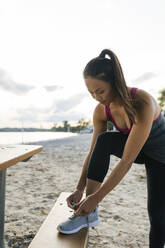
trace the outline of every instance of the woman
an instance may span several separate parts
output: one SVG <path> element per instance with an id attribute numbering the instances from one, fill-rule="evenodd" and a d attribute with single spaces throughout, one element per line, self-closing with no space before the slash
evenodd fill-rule
<path id="1" fill-rule="evenodd" d="M 163 248 L 165 243 L 165 119 L 161 113 L 159 106 L 153 97 L 148 93 L 140 89 L 127 87 L 120 64 L 115 54 L 111 51 L 106 49 L 102 51 L 100 55 L 89 62 L 86 66 L 83 74 L 87 88 L 93 98 L 99 102 L 94 111 L 93 118 L 94 131 L 90 150 L 85 160 L 80 178 L 76 188 L 75 192 L 68 197 L 67 202 L 69 207 L 75 210 L 75 215 L 65 222 L 60 224 L 57 228 L 60 232 L 70 234 L 78 231 L 82 228 L 88 226 L 94 226 L 98 224 L 97 206 L 102 201 L 104 197 L 116 187 L 129 170 L 133 163 L 145 164 L 147 178 L 148 200 L 148 211 L 150 223 L 150 233 L 149 237 L 150 243 L 149 248 Z M 103 182 L 109 167 L 110 155 L 115 155 L 121 159 L 111 173 L 105 182 Z M 111 120 L 114 124 L 118 131 L 112 132 L 107 132 L 107 120 Z M 86 189 L 86 198 L 81 201 L 85 187 Z"/>

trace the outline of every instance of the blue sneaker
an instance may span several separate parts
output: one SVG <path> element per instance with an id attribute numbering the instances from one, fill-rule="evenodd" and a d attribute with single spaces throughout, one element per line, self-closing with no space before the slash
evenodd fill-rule
<path id="1" fill-rule="evenodd" d="M 86 216 L 74 216 L 76 215 L 71 216 L 68 220 L 62 223 L 57 226 L 57 230 L 61 233 L 68 234 L 72 234 L 77 232 L 81 229 L 85 227 L 94 227 L 98 225 L 99 223 L 98 216 L 98 212 L 97 207 L 90 215 Z"/>

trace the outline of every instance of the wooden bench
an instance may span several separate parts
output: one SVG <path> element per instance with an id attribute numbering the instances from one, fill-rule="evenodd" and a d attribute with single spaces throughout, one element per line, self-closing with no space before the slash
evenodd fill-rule
<path id="1" fill-rule="evenodd" d="M 71 194 L 66 192 L 62 192 L 58 198 L 54 206 L 41 226 L 38 232 L 32 241 L 29 247 L 30 248 L 87 248 L 88 246 L 88 228 L 84 228 L 82 229 L 77 233 L 68 235 L 59 233 L 56 228 L 58 224 L 62 222 L 72 215 L 73 211 L 67 207 L 66 198 Z"/>
<path id="2" fill-rule="evenodd" d="M 43 150 L 42 146 L 26 145 L 0 145 L 0 248 L 5 248 L 4 233 L 5 213 L 5 197 L 6 177 L 6 172 L 7 168 L 16 164 L 21 161 L 26 161 L 35 154 Z"/>

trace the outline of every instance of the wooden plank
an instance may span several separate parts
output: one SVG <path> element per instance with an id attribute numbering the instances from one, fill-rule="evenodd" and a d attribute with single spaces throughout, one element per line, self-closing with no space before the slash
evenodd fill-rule
<path id="1" fill-rule="evenodd" d="M 2 170 L 17 163 L 26 159 L 41 151 L 43 148 L 42 146 L 30 145 L 0 145 L 0 170 Z"/>
<path id="2" fill-rule="evenodd" d="M 77 248 L 83 248 L 87 247 L 88 235 L 88 229 L 86 228 L 81 229 L 78 233 L 68 235 L 59 233 L 56 228 L 58 224 L 59 224 L 64 221 L 73 214 L 73 211 L 67 207 L 66 199 L 70 194 L 71 193 L 62 192 L 56 202 L 53 208 L 52 209 L 36 235 L 30 245 L 29 248 Z"/>

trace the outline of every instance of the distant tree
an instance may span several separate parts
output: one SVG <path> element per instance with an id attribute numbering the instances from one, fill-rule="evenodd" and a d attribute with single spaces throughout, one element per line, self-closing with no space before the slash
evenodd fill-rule
<path id="1" fill-rule="evenodd" d="M 73 126 L 71 126 L 67 120 L 64 120 L 62 125 L 60 126 L 58 126 L 55 122 L 54 125 L 50 130 L 52 131 L 61 132 L 80 132 L 80 130 L 82 130 L 86 128 L 88 128 L 89 124 L 90 126 L 91 121 L 86 121 L 83 119 L 79 120 L 77 123 L 77 125 Z"/>
<path id="2" fill-rule="evenodd" d="M 83 119 L 82 119 L 78 121 L 78 126 L 81 126 L 83 130 L 84 129 L 86 128 L 90 125 L 90 121 L 86 121 Z"/>
<path id="3" fill-rule="evenodd" d="M 52 127 L 56 128 L 57 127 L 57 123 L 54 123 L 54 126 Z"/>
<path id="4" fill-rule="evenodd" d="M 159 99 L 158 97 L 159 104 L 162 110 L 163 110 L 163 108 L 165 105 L 165 89 L 164 89 L 159 92 L 160 94 Z"/>
<path id="5" fill-rule="evenodd" d="M 57 123 L 54 123 L 53 128 L 52 126 L 51 131 L 56 131 L 57 127 Z"/>
<path id="6" fill-rule="evenodd" d="M 63 123 L 64 130 L 65 132 L 69 130 L 68 129 L 70 126 L 67 120 L 64 120 Z"/>

